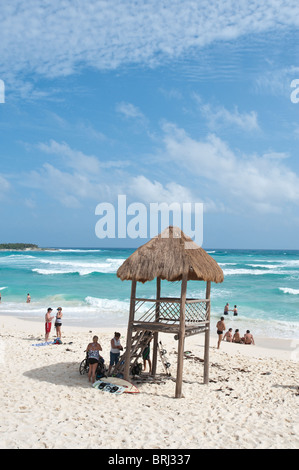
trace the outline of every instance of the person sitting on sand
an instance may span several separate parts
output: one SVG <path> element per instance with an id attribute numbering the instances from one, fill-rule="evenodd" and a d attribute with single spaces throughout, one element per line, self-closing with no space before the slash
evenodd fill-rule
<path id="1" fill-rule="evenodd" d="M 229 329 L 225 334 L 223 338 L 223 340 L 226 340 L 228 342 L 232 342 L 232 336 L 233 338 L 232 332 L 232 328 L 229 328 Z"/>
<path id="2" fill-rule="evenodd" d="M 236 329 L 234 334 L 233 337 L 232 342 L 237 343 L 241 343 L 241 337 L 239 331 L 239 329 Z"/>
<path id="3" fill-rule="evenodd" d="M 120 343 L 120 333 L 116 332 L 114 334 L 114 338 L 112 338 L 111 343 L 110 358 L 110 362 L 108 372 L 108 376 L 111 372 L 111 370 L 114 365 L 117 365 L 118 361 L 119 361 L 120 353 L 123 349 L 122 345 Z"/>
<path id="4" fill-rule="evenodd" d="M 243 344 L 250 344 L 255 345 L 254 339 L 252 333 L 251 335 L 250 330 L 247 330 L 244 336 L 243 338 L 242 336 L 241 342 L 242 340 Z"/>
<path id="5" fill-rule="evenodd" d="M 54 317 L 55 316 L 51 316 L 52 308 L 48 308 L 45 317 L 45 342 L 49 341 L 48 340 L 51 329 L 52 324 L 52 320 Z"/>
<path id="6" fill-rule="evenodd" d="M 217 327 L 218 340 L 217 349 L 219 349 L 220 348 L 220 344 L 223 338 L 223 332 L 225 331 L 226 327 L 224 321 L 224 317 L 220 317 L 222 318 L 217 322 L 216 329 Z"/>
<path id="7" fill-rule="evenodd" d="M 99 351 L 103 351 L 101 346 L 98 342 L 98 338 L 99 337 L 95 336 L 93 338 L 93 342 L 88 344 L 86 351 L 87 351 L 88 357 L 88 361 L 89 369 L 88 373 L 89 383 L 91 380 L 93 384 L 95 382 L 95 378 L 96 372 L 100 358 L 100 356 Z"/>

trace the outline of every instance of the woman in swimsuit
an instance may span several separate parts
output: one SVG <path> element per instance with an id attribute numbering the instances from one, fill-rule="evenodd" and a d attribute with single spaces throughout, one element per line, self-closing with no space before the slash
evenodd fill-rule
<path id="1" fill-rule="evenodd" d="M 87 348 L 89 369 L 88 375 L 89 381 L 95 382 L 95 377 L 98 364 L 100 357 L 99 351 L 103 351 L 101 346 L 98 342 L 98 338 L 99 337 L 95 336 L 93 338 L 93 342 L 88 344 Z"/>
<path id="2" fill-rule="evenodd" d="M 62 313 L 62 309 L 60 306 L 57 310 L 55 325 L 56 330 L 56 334 L 58 338 L 61 338 L 61 334 L 62 318 L 63 314 Z"/>
<path id="3" fill-rule="evenodd" d="M 241 343 L 241 335 L 240 337 L 239 329 L 236 329 L 234 334 L 233 337 L 233 342 L 236 343 Z"/>
<path id="4" fill-rule="evenodd" d="M 229 328 L 229 329 L 225 334 L 223 338 L 223 340 L 226 340 L 228 342 L 232 342 L 233 335 L 232 334 L 232 328 Z"/>

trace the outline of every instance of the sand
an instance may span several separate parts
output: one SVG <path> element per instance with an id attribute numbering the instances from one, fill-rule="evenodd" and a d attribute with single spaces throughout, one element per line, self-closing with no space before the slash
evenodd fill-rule
<path id="1" fill-rule="evenodd" d="M 87 448 L 100 449 L 241 449 L 266 448 L 294 449 L 299 447 L 298 405 L 299 401 L 298 378 L 299 341 L 277 340 L 257 338 L 255 346 L 222 343 L 220 351 L 216 349 L 216 336 L 212 334 L 210 353 L 210 382 L 208 386 L 203 384 L 203 364 L 197 359 L 203 357 L 203 334 L 186 338 L 185 351 L 189 351 L 184 361 L 183 398 L 175 399 L 176 352 L 177 344 L 172 335 L 161 335 L 171 363 L 172 377 L 165 376 L 161 362 L 158 363 L 158 383 L 145 383 L 137 384 L 141 393 L 133 395 L 125 394 L 117 396 L 93 389 L 87 377 L 79 375 L 79 364 L 85 356 L 84 350 L 94 334 L 98 334 L 106 364 L 109 359 L 109 344 L 115 328 L 68 327 L 66 319 L 63 326 L 62 345 L 39 347 L 31 346 L 43 338 L 44 326 L 43 321 L 27 321 L 12 317 L 0 316 L 1 403 L 0 434 L 0 449 L 30 448 L 73 449 Z M 125 333 L 122 329 L 122 343 L 125 344 Z"/>

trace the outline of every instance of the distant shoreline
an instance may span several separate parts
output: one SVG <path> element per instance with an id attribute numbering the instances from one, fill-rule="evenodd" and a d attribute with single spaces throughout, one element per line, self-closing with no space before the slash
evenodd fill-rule
<path id="1" fill-rule="evenodd" d="M 9 249 L 0 248 L 0 252 L 19 252 L 36 251 L 59 251 L 59 249 L 55 248 L 42 248 L 38 247 L 40 248 L 36 248 L 14 249 L 11 248 Z"/>
<path id="2" fill-rule="evenodd" d="M 56 248 L 42 248 L 35 244 L 23 243 L 0 243 L 0 251 L 22 251 L 20 252 L 29 251 L 43 251 L 47 250 L 54 251 L 58 251 L 58 249 Z"/>

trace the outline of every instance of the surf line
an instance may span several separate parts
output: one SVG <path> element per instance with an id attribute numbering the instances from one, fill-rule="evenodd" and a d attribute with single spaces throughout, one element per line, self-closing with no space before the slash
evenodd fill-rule
<path id="1" fill-rule="evenodd" d="M 108 460 L 108 464 L 111 465 L 134 465 L 138 469 L 142 461 L 142 457 L 132 456 L 131 458 L 130 456 L 124 457 L 120 456 L 117 454 L 116 453 L 114 457 L 109 457 Z"/>

